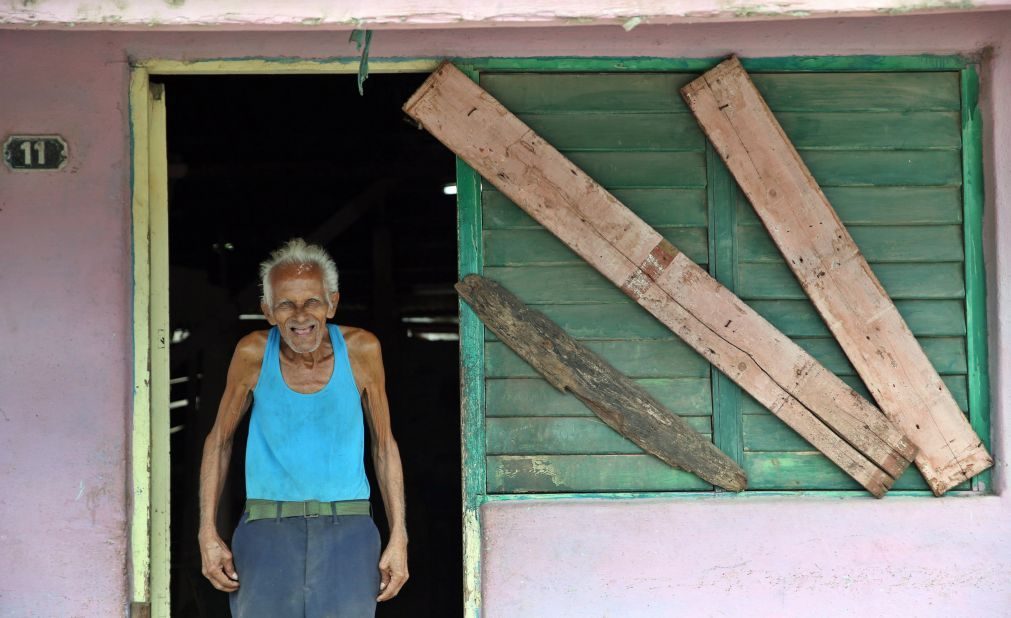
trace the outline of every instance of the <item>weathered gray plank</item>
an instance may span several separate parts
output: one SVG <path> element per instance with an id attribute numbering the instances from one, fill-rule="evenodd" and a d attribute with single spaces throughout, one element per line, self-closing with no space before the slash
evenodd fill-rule
<path id="1" fill-rule="evenodd" d="M 601 420 L 644 450 L 670 465 L 693 473 L 708 482 L 733 491 L 742 491 L 746 485 L 746 479 L 739 466 L 678 416 L 667 410 L 649 393 L 573 339 L 543 314 L 528 307 L 498 284 L 477 275 L 468 275 L 454 286 L 461 296 L 496 335 L 533 366 L 555 387 L 569 392 L 589 407 Z"/>

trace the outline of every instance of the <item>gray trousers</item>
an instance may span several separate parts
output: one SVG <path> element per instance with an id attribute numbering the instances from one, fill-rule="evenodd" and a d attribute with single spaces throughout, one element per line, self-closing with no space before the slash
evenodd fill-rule
<path id="1" fill-rule="evenodd" d="M 374 618 L 380 580 L 378 565 L 380 546 L 379 532 L 369 515 L 354 515 L 261 519 L 247 523 L 245 514 L 233 534 L 232 548 L 240 589 L 230 594 L 230 607 L 234 618 Z"/>

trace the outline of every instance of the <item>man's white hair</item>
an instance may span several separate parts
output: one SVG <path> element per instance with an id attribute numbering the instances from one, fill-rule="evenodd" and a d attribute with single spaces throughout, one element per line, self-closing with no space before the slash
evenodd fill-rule
<path id="1" fill-rule="evenodd" d="M 337 268 L 335 263 L 325 249 L 318 245 L 307 243 L 303 238 L 293 238 L 271 253 L 270 258 L 260 264 L 260 275 L 264 301 L 268 306 L 272 305 L 272 289 L 270 279 L 272 273 L 275 268 L 285 265 L 311 265 L 319 269 L 323 276 L 323 280 L 327 293 L 327 302 L 330 303 L 330 295 L 339 291 L 339 277 Z"/>

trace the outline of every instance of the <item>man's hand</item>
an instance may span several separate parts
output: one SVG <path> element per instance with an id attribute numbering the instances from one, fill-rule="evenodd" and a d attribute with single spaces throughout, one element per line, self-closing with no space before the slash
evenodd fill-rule
<path id="1" fill-rule="evenodd" d="M 216 589 L 226 592 L 233 592 L 239 588 L 238 576 L 234 568 L 233 557 L 226 544 L 216 534 L 205 538 L 202 534 L 199 540 L 202 560 L 202 573 Z"/>
<path id="2" fill-rule="evenodd" d="M 380 591 L 377 601 L 381 602 L 389 600 L 395 597 L 409 577 L 407 562 L 407 541 L 395 538 L 390 540 L 379 561 L 379 568 L 381 576 Z"/>

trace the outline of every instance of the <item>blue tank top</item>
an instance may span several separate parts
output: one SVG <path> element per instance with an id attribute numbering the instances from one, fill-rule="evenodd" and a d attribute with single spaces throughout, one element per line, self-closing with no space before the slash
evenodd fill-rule
<path id="1" fill-rule="evenodd" d="M 345 341 L 338 326 L 327 324 L 333 351 L 333 369 L 330 379 L 320 391 L 310 394 L 298 393 L 287 386 L 281 373 L 280 358 L 280 335 L 277 327 L 270 329 L 258 381 L 253 392 L 253 400 L 246 452 L 246 492 L 248 498 L 284 501 L 328 501 L 368 499 L 371 491 L 364 470 L 364 423 L 360 396 L 353 377 Z"/>

